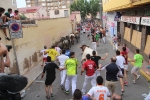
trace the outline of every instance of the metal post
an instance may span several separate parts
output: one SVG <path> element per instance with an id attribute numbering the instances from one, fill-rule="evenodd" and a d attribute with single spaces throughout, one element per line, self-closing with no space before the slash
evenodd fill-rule
<path id="1" fill-rule="evenodd" d="M 14 50 L 14 53 L 16 64 L 18 72 L 19 76 L 20 75 L 20 71 L 18 61 L 16 52 L 16 48 L 14 44 L 14 39 L 12 39 L 12 46 Z"/>
<path id="2" fill-rule="evenodd" d="M 100 4 L 99 2 L 100 6 L 100 18 L 102 28 L 103 26 L 103 22 L 102 17 L 103 13 L 102 10 L 103 12 L 102 8 L 103 10 L 102 4 L 102 0 L 100 0 Z"/>

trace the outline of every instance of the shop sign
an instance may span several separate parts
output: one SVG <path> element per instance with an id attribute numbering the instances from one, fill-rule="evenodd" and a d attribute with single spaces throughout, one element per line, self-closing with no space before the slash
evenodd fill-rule
<path id="1" fill-rule="evenodd" d="M 142 17 L 141 21 L 141 25 L 150 26 L 150 17 Z"/>
<path id="2" fill-rule="evenodd" d="M 128 16 L 121 16 L 121 21 L 124 22 L 136 24 L 140 24 L 140 17 L 136 17 Z"/>

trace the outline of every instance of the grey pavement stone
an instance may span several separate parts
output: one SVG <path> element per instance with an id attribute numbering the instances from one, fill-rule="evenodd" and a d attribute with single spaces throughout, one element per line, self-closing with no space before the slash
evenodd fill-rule
<path id="1" fill-rule="evenodd" d="M 125 86 L 125 92 L 123 98 L 123 100 L 144 100 L 144 96 L 143 98 L 142 95 L 144 93 L 149 93 L 149 83 L 141 76 L 139 80 L 138 80 L 136 84 L 133 84 L 132 82 L 133 78 L 130 73 L 132 66 L 133 65 L 129 64 L 128 81 L 129 81 L 128 86 Z M 23 100 L 46 100 L 46 95 L 44 89 L 44 83 L 40 82 L 35 82 L 30 85 L 32 86 L 29 86 L 26 93 L 27 93 Z M 100 56 L 105 56 L 105 53 L 109 53 L 109 55 L 107 59 L 103 61 L 99 61 L 99 63 L 101 63 L 103 65 L 110 63 L 110 58 L 114 56 L 115 56 L 115 51 L 113 51 L 113 48 L 109 41 L 111 41 L 111 40 L 108 36 L 107 41 L 107 43 L 106 44 L 100 43 L 100 46 L 96 48 Z M 60 87 L 60 75 L 59 71 L 56 71 L 56 79 L 53 84 L 53 92 L 55 96 L 56 97 L 52 99 L 55 100 L 70 100 L 72 97 L 71 93 L 68 95 L 66 95 Z M 84 45 L 85 44 L 89 45 L 90 43 L 90 42 L 85 35 L 81 35 L 81 39 L 80 43 L 76 44 L 73 46 L 72 46 L 71 50 L 76 52 L 76 56 L 80 62 L 81 58 L 81 51 L 79 47 L 79 46 L 83 44 L 82 41 L 84 41 Z M 84 75 L 81 76 L 80 73 L 81 69 L 78 69 L 78 73 L 77 88 L 81 90 L 84 80 Z M 121 89 L 119 81 L 116 88 L 116 93 L 119 94 L 121 93 Z M 87 89 L 88 92 L 91 87 L 91 86 L 90 82 L 89 82 L 86 89 Z M 102 71 L 101 73 L 101 77 L 102 75 L 105 80 L 105 71 Z M 39 78 L 40 80 L 39 76 L 36 80 L 36 81 L 40 81 Z M 42 81 L 46 80 L 45 79 L 45 76 L 44 79 Z M 71 86 L 70 88 L 70 93 L 71 91 Z M 38 94 L 38 98 L 37 96 Z"/>

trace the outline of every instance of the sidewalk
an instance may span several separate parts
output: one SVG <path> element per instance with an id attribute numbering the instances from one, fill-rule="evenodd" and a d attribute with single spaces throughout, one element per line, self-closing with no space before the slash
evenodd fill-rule
<path id="1" fill-rule="evenodd" d="M 150 69 L 145 68 L 149 65 L 148 62 L 144 61 L 143 64 L 143 66 L 139 71 L 142 76 L 145 77 L 148 82 L 150 82 L 150 76 L 146 74 L 146 70 L 148 72 L 150 72 Z M 128 59 L 133 59 L 134 57 L 134 53 L 130 51 L 129 52 L 128 57 L 130 58 Z M 110 42 L 112 45 L 112 40 L 110 36 L 108 35 L 107 34 L 107 38 Z M 122 50 L 122 46 L 118 46 L 118 49 L 121 50 Z M 134 62 L 131 62 L 132 66 L 134 66 Z"/>
<path id="2" fill-rule="evenodd" d="M 43 67 L 41 66 L 41 62 L 39 63 L 35 66 L 28 72 L 24 75 L 24 76 L 28 78 L 28 85 L 24 88 L 26 89 L 31 85 L 42 72 L 43 71 Z"/>

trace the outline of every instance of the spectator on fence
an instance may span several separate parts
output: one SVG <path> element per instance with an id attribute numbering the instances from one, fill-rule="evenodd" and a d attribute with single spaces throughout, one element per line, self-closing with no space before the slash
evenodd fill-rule
<path id="1" fill-rule="evenodd" d="M 8 12 L 5 13 L 6 19 L 7 24 L 9 20 L 11 20 L 12 9 L 10 8 L 8 8 Z"/>
<path id="2" fill-rule="evenodd" d="M 4 14 L 5 10 L 4 8 L 0 7 L 0 28 L 2 28 L 4 34 L 6 38 L 6 39 L 10 41 L 10 37 L 9 39 L 6 32 L 6 29 L 8 25 L 6 25 L 6 16 L 1 16 Z"/>
<path id="3" fill-rule="evenodd" d="M 19 11 L 17 10 L 14 11 L 14 16 L 16 20 L 20 20 L 20 18 Z"/>

